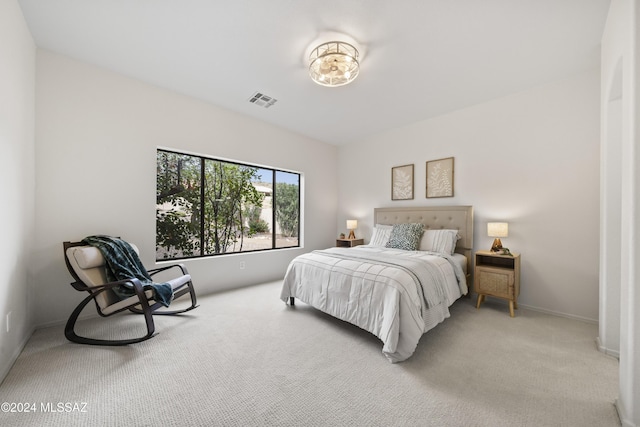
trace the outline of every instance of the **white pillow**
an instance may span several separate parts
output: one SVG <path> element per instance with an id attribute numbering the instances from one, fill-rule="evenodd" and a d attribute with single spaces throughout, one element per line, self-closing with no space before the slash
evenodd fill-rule
<path id="1" fill-rule="evenodd" d="M 388 225 L 376 224 L 373 229 L 373 233 L 369 245 L 372 246 L 381 247 L 385 247 L 390 237 L 391 231 L 394 227 L 392 225 Z"/>
<path id="2" fill-rule="evenodd" d="M 419 250 L 424 251 L 429 251 L 452 255 L 454 253 L 457 241 L 460 237 L 457 230 L 445 229 L 431 230 L 429 229 L 424 232 L 420 241 Z"/>

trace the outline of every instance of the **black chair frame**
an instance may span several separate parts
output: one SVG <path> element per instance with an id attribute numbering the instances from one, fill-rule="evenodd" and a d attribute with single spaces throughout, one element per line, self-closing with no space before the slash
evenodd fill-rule
<path id="1" fill-rule="evenodd" d="M 191 305 L 183 309 L 175 310 L 158 310 L 163 307 L 158 301 L 150 305 L 143 285 L 137 278 L 133 278 L 94 286 L 89 286 L 81 280 L 68 260 L 67 253 L 68 248 L 78 246 L 88 246 L 82 242 L 73 242 L 65 241 L 63 245 L 65 262 L 68 270 L 75 280 L 71 284 L 75 290 L 90 292 L 88 296 L 74 309 L 65 326 L 65 336 L 69 341 L 82 344 L 112 346 L 121 346 L 141 342 L 151 338 L 156 335 L 153 315 L 175 315 L 187 312 L 198 307 L 195 290 L 191 280 L 174 292 L 174 300 L 190 292 Z M 91 338 L 78 335 L 75 331 L 75 325 L 79 316 L 85 308 L 93 299 L 98 313 L 101 317 L 107 317 L 128 310 L 136 314 L 143 314 L 147 330 L 145 335 L 136 338 L 116 340 L 110 340 Z M 125 284 L 131 284 L 137 297 L 137 301 L 116 311 L 106 314 L 102 310 L 96 299 L 100 293 L 109 291 Z M 175 264 L 147 271 L 151 277 L 161 272 L 174 268 L 179 268 L 183 276 L 189 273 L 183 264 Z"/>

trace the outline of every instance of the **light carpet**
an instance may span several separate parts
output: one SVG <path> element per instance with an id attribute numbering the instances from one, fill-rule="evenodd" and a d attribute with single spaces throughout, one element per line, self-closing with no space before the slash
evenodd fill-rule
<path id="1" fill-rule="evenodd" d="M 8 426 L 463 426 L 619 426 L 614 401 L 618 394 L 618 362 L 595 349 L 596 325 L 521 309 L 510 319 L 506 305 L 488 300 L 478 311 L 470 298 L 462 298 L 451 307 L 451 317 L 423 336 L 414 355 L 404 363 L 390 364 L 381 352 L 382 344 L 376 337 L 356 327 L 330 317 L 300 302 L 293 308 L 279 300 L 280 281 L 199 298 L 200 308 L 180 317 L 155 317 L 159 335 L 145 342 L 125 347 L 97 347 L 74 344 L 65 340 L 62 326 L 36 330 L 0 388 L 0 402 L 28 403 L 33 412 L 0 413 L 0 424 Z M 108 335 L 112 327 L 127 328 L 133 323 L 143 323 L 140 316 L 125 314 L 108 321 L 100 318 L 82 321 L 82 327 Z"/>

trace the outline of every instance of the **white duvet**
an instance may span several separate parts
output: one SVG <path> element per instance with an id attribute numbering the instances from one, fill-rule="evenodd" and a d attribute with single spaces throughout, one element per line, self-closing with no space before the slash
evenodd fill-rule
<path id="1" fill-rule="evenodd" d="M 392 362 L 404 361 L 413 354 L 422 334 L 449 317 L 449 306 L 467 291 L 465 275 L 457 261 L 451 256 L 421 251 L 409 251 L 367 246 L 359 246 L 352 248 L 332 248 L 308 253 L 297 257 L 290 264 L 284 279 L 281 298 L 285 303 L 292 296 L 328 314 L 358 326 L 376 335 L 383 343 L 382 353 Z"/>

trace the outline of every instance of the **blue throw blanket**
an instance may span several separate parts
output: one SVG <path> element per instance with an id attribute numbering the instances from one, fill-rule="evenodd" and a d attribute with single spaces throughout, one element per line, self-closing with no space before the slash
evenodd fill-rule
<path id="1" fill-rule="evenodd" d="M 111 282 L 133 278 L 138 278 L 146 289 L 151 288 L 154 292 L 154 299 L 162 304 L 163 306 L 168 307 L 173 297 L 173 291 L 171 287 L 168 283 L 154 283 L 148 272 L 142 264 L 137 254 L 130 244 L 120 239 L 107 236 L 89 236 L 81 241 L 100 250 L 105 259 L 107 268 L 106 269 L 107 280 Z M 128 284 L 113 289 L 117 296 L 122 299 L 126 299 L 136 294 L 132 285 Z"/>

